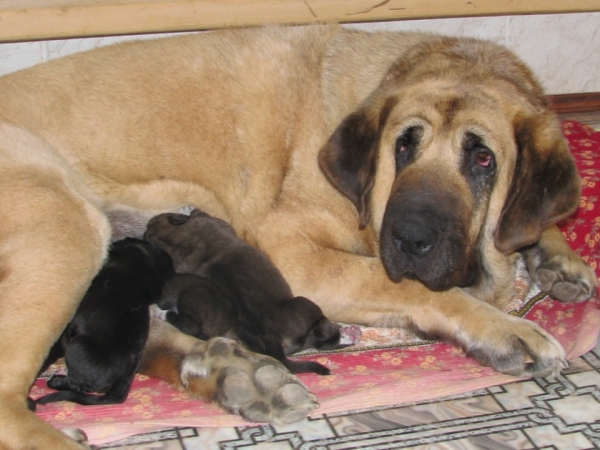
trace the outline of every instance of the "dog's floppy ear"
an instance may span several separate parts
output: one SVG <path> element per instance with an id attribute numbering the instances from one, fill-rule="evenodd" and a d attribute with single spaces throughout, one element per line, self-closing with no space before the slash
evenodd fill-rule
<path id="1" fill-rule="evenodd" d="M 579 202 L 580 190 L 580 181 L 575 164 L 554 117 L 548 111 L 532 117 L 518 117 L 515 124 L 515 135 L 518 152 L 517 162 L 511 185 L 494 235 L 496 247 L 502 252 L 509 253 L 539 241 L 543 228 L 567 217 L 574 212 Z"/>
<path id="2" fill-rule="evenodd" d="M 318 159 L 320 168 L 330 182 L 343 194 L 350 199 L 355 206 L 359 214 L 360 228 L 365 228 L 370 218 L 370 194 L 374 184 L 376 169 L 380 132 L 393 106 L 397 103 L 397 99 L 389 99 L 385 102 L 369 101 L 344 119 L 320 151 Z"/>

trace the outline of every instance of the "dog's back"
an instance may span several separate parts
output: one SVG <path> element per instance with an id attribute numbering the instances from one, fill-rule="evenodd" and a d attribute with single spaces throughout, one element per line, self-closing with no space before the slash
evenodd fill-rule
<path id="1" fill-rule="evenodd" d="M 67 376 L 55 376 L 48 381 L 48 386 L 60 391 L 41 398 L 36 402 L 41 404 L 64 400 L 85 404 L 117 403 L 125 400 L 132 380 L 140 361 L 142 351 L 148 335 L 149 325 L 148 306 L 159 299 L 165 283 L 174 274 L 170 256 L 155 245 L 136 239 L 128 238 L 113 244 L 107 262 L 92 282 L 73 319 L 51 351 L 47 365 L 60 356 L 64 356 L 68 371 Z M 105 395 L 89 395 L 90 391 Z"/>

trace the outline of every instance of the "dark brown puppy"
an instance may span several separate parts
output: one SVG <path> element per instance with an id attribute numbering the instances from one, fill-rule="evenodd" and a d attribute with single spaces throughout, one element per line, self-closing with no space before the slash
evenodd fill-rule
<path id="1" fill-rule="evenodd" d="M 257 329 L 264 329 L 266 333 L 277 337 L 278 346 L 282 344 L 285 356 L 310 348 L 325 350 L 335 349 L 355 344 L 360 337 L 360 328 L 355 326 L 342 327 L 326 318 L 318 305 L 303 296 L 274 302 L 257 313 L 253 308 L 248 309 L 244 304 L 238 304 L 231 286 L 219 285 L 209 278 L 190 274 L 176 274 L 169 282 L 158 305 L 164 312 L 164 318 L 185 333 L 204 339 L 220 336 L 251 342 L 261 338 L 255 334 Z"/>
<path id="2" fill-rule="evenodd" d="M 313 372 L 323 375 L 330 374 L 329 369 L 315 362 L 288 360 L 286 355 L 311 347 L 322 349 L 339 348 L 356 343 L 358 327 L 343 327 L 328 320 L 317 305 L 303 297 L 294 297 L 289 286 L 280 273 L 265 255 L 238 238 L 232 227 L 223 221 L 196 210 L 189 215 L 166 213 L 153 218 L 148 225 L 146 239 L 161 246 L 172 256 L 176 270 L 183 273 L 172 279 L 159 304 L 161 308 L 170 310 L 166 315 L 167 320 L 182 331 L 202 339 L 224 336 L 240 340 L 251 350 L 272 356 L 279 360 L 294 373 Z"/>
<path id="3" fill-rule="evenodd" d="M 48 382 L 48 387 L 59 390 L 36 400 L 40 404 L 66 400 L 86 405 L 121 403 L 125 400 L 135 373 L 140 363 L 143 349 L 149 334 L 149 306 L 158 300 L 166 282 L 174 273 L 170 256 L 157 246 L 139 239 L 127 238 L 112 244 L 107 262 L 93 281 L 74 317 L 52 349 L 44 364 L 45 368 L 59 358 L 64 356 L 68 371 L 67 375 L 54 375 Z"/>

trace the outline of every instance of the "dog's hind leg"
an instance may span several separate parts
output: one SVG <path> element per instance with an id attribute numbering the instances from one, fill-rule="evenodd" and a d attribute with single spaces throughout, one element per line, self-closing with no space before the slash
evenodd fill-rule
<path id="1" fill-rule="evenodd" d="M 61 174 L 45 166 L 21 161 L 14 162 L 10 152 L 36 152 L 35 147 L 8 148 L 0 127 L 0 209 L 2 216 L 0 227 L 0 338 L 2 357 L 0 362 L 0 421 L 3 430 L 0 434 L 0 448 L 76 449 L 82 447 L 45 422 L 28 409 L 28 392 L 49 350 L 72 316 L 90 281 L 101 266 L 109 233 L 108 224 L 102 222 L 102 214 L 82 197 L 73 193 Z"/>
<path id="2" fill-rule="evenodd" d="M 182 333 L 166 322 L 152 318 L 150 335 L 139 372 L 163 379 L 177 389 L 184 390 L 194 396 L 215 402 L 228 411 L 239 414 L 247 420 L 257 422 L 290 423 L 303 419 L 318 407 L 315 396 L 293 375 L 278 361 L 271 357 L 247 351 L 230 339 L 216 338 L 203 342 Z"/>

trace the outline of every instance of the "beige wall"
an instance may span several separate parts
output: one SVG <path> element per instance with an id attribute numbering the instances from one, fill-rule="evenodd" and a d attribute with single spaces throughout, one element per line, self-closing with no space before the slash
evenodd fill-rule
<path id="1" fill-rule="evenodd" d="M 600 92 L 600 12 L 552 15 L 508 16 L 477 18 L 418 20 L 352 25 L 363 29 L 414 30 L 430 31 L 446 34 L 478 37 L 492 40 L 505 45 L 512 49 L 532 67 L 549 94 Z M 126 37 L 95 38 L 0 44 L 0 74 L 9 73 L 54 58 L 127 39 L 139 39 L 139 37 Z"/>

